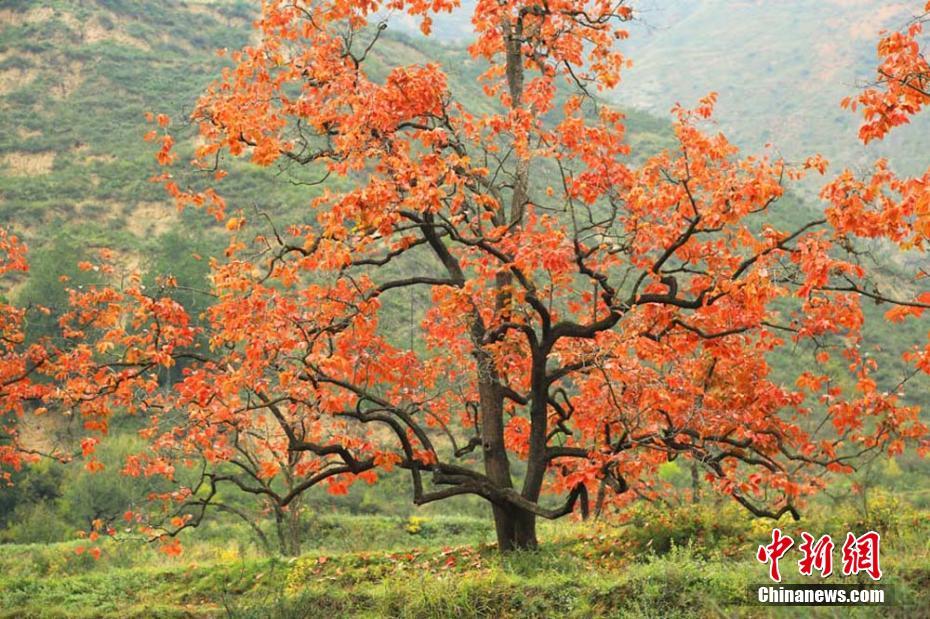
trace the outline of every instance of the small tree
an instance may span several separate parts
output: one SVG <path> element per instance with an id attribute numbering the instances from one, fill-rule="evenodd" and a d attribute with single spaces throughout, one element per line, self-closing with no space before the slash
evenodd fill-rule
<path id="1" fill-rule="evenodd" d="M 0 377 L 0 474 L 5 482 L 10 483 L 10 470 L 20 470 L 25 462 L 32 460 L 39 456 L 36 450 L 22 443 L 20 434 L 19 419 L 24 413 L 29 402 L 37 400 L 43 393 L 42 388 L 34 382 L 34 377 L 46 358 L 46 352 L 39 346 L 27 345 L 24 330 L 25 310 L 4 302 L 0 304 Z M 0 228 L 0 276 L 8 277 L 10 273 L 27 272 L 28 266 L 25 257 L 26 247 L 17 237 Z"/>
<path id="2" fill-rule="evenodd" d="M 308 449 L 290 449 L 290 440 L 278 418 L 262 418 L 255 408 L 247 406 L 243 410 L 211 416 L 207 433 L 220 437 L 227 451 L 216 453 L 217 441 L 205 441 L 203 435 L 191 440 L 176 440 L 169 435 L 190 423 L 184 412 L 159 420 L 159 429 L 165 431 L 153 452 L 130 456 L 124 472 L 134 477 L 143 476 L 155 462 L 184 462 L 192 472 L 178 477 L 184 488 L 182 493 L 162 494 L 167 509 L 153 518 L 150 514 L 145 521 L 149 529 L 174 536 L 186 528 L 199 526 L 211 511 L 225 513 L 245 522 L 263 548 L 287 556 L 300 555 L 304 524 L 302 517 L 302 499 L 305 491 L 316 484 L 322 472 L 321 464 Z M 304 435 L 302 428 L 287 426 L 298 442 Z M 275 537 L 270 540 L 263 526 L 270 519 Z M 165 471 L 173 478 L 176 470 L 172 467 Z M 144 432 L 150 437 L 155 428 Z M 269 402 L 268 407 L 279 408 Z"/>

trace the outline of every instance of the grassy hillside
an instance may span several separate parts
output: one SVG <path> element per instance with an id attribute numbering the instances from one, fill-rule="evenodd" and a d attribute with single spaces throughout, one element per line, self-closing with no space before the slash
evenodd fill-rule
<path id="1" fill-rule="evenodd" d="M 50 242 L 76 248 L 106 246 L 152 261 L 171 238 L 181 235 L 201 253 L 210 242 L 210 233 L 200 232 L 192 239 L 189 231 L 210 227 L 208 219 L 196 211 L 179 215 L 158 186 L 147 181 L 155 171 L 151 148 L 142 142 L 146 111 L 166 112 L 181 124 L 204 87 L 218 76 L 223 63 L 214 50 L 240 47 L 248 42 L 258 3 L 241 0 L 220 0 L 207 2 L 108 0 L 5 0 L 0 7 L 0 223 L 11 225 L 38 250 Z M 258 169 L 247 165 L 235 166 L 222 188 L 231 209 L 265 209 L 279 222 L 289 223 L 310 217 L 307 206 L 319 189 L 300 185 L 302 171 L 291 168 Z M 444 46 L 437 40 L 410 39 L 401 34 L 403 24 L 392 25 L 368 64 L 375 76 L 393 65 L 437 61 L 447 67 L 456 96 L 475 110 L 488 105 L 474 79 L 483 69 L 460 48 Z M 631 114 L 631 140 L 652 150 L 666 142 L 667 125 L 645 114 Z M 192 152 L 189 140 L 178 145 L 182 155 Z M 58 265 L 59 270 L 73 272 L 73 263 Z"/>
<path id="2" fill-rule="evenodd" d="M 126 0 L 35 1 L 7 0 L 0 11 L 0 175 L 0 220 L 27 227 L 37 239 L 49 234 L 48 224 L 92 221 L 106 225 L 120 241 L 151 239 L 177 223 L 177 214 L 169 209 L 159 186 L 146 182 L 154 170 L 150 149 L 142 141 L 145 111 L 167 112 L 182 122 L 204 86 L 217 77 L 224 62 L 213 53 L 218 48 L 238 48 L 248 42 L 257 4 L 243 0 L 204 2 L 133 2 Z M 460 48 L 390 34 L 377 49 L 368 69 L 376 75 L 390 66 L 439 60 L 449 73 L 456 96 L 475 110 L 487 106 L 474 79 L 482 69 Z M 311 190 L 287 182 L 295 172 L 244 167 L 231 176 L 223 191 L 235 207 L 280 204 L 288 216 L 308 204 Z M 668 133 L 664 124 L 645 115 L 633 113 L 630 124 L 634 140 L 662 142 L 654 136 Z"/>

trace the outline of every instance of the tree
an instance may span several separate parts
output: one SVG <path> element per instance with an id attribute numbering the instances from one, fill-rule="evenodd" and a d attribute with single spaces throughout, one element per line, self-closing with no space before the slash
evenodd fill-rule
<path id="1" fill-rule="evenodd" d="M 840 240 L 845 243 L 858 239 L 878 239 L 892 242 L 905 251 L 926 252 L 930 237 L 930 169 L 916 177 L 903 177 L 896 174 L 886 160 L 877 160 L 870 176 L 863 178 L 847 168 L 823 188 L 822 197 L 828 202 L 827 215 Z M 882 139 L 895 128 L 904 125 L 930 103 L 930 67 L 925 56 L 926 42 L 922 27 L 930 20 L 930 1 L 902 30 L 887 33 L 879 41 L 877 50 L 880 61 L 874 82 L 857 96 L 844 99 L 843 106 L 862 113 L 863 122 L 858 135 L 864 143 Z M 894 306 L 886 315 L 889 320 L 896 321 L 922 316 L 930 307 L 930 291 L 919 292 L 911 298 L 893 297 L 878 289 L 866 290 L 850 281 L 847 287 L 880 302 L 890 302 Z M 917 371 L 930 374 L 930 342 L 922 347 L 918 344 L 904 353 L 905 360 L 913 364 Z M 919 284 L 930 272 L 918 266 L 914 281 Z"/>
<path id="2" fill-rule="evenodd" d="M 22 445 L 17 420 L 23 413 L 25 402 L 39 398 L 42 388 L 34 384 L 31 377 L 42 364 L 46 355 L 41 347 L 26 345 L 24 330 L 25 310 L 4 302 L 0 306 L 0 406 L 0 474 L 7 483 L 11 481 L 10 470 L 21 470 L 25 461 L 33 460 L 39 456 L 34 450 Z M 6 230 L 0 229 L 0 276 L 27 271 L 28 267 L 25 257 L 26 247 L 17 237 Z"/>
<path id="3" fill-rule="evenodd" d="M 488 67 L 481 79 L 495 111 L 470 110 L 453 96 L 442 68 L 434 64 L 395 67 L 381 80 L 365 72 L 386 27 L 372 22 L 382 7 L 407 12 L 428 32 L 433 12 L 453 9 L 453 0 L 374 2 L 269 0 L 263 3 L 257 42 L 231 55 L 233 64 L 203 96 L 193 115 L 201 133 L 196 165 L 221 178 L 226 157 L 248 157 L 257 165 L 292 164 L 355 182 L 349 191 L 324 190 L 307 201 L 316 221 L 279 227 L 226 214 L 226 203 L 214 187 L 182 186 L 167 172 L 159 177 L 181 207 L 196 205 L 225 220 L 231 239 L 225 256 L 212 261 L 213 301 L 208 311 L 209 350 L 183 353 L 192 361 L 145 433 L 153 448 L 129 462 L 127 473 L 172 475 L 182 462 L 199 471 L 193 483 L 163 497 L 171 514 L 167 536 L 197 523 L 224 487 L 235 488 L 285 508 L 317 485 L 339 494 L 358 478 L 373 482 L 380 470 L 407 470 L 417 505 L 461 495 L 478 495 L 490 503 L 501 551 L 536 547 L 536 520 L 587 512 L 592 493 L 598 510 L 662 491 L 655 474 L 661 464 L 682 456 L 702 469 L 709 483 L 759 516 L 796 515 L 801 500 L 825 485 L 824 473 L 848 471 L 863 455 L 897 451 L 926 433 L 916 410 L 874 384 L 874 363 L 858 351 L 862 321 L 858 292 L 843 283 L 865 275 L 859 263 L 838 257 L 826 219 L 818 216 L 781 231 L 772 222 L 788 182 L 824 165 L 816 156 L 797 168 L 765 156 L 744 156 L 712 127 L 713 94 L 693 109 L 674 109 L 675 149 L 634 164 L 624 140 L 623 115 L 598 101 L 595 93 L 618 84 L 625 61 L 614 47 L 631 9 L 613 0 L 477 1 L 471 55 Z M 412 290 L 425 290 L 416 342 L 405 341 L 383 327 L 388 298 Z M 786 346 L 810 348 L 816 355 L 794 381 L 773 375 L 768 358 Z M 159 163 L 175 163 L 169 119 L 161 115 L 147 139 L 160 142 Z M 543 492 L 563 497 L 548 507 Z"/>
<path id="4" fill-rule="evenodd" d="M 91 271 L 85 271 L 78 268 L 77 264 L 94 256 L 86 245 L 86 241 L 76 236 L 73 230 L 64 229 L 57 232 L 40 252 L 31 254 L 29 263 L 28 276 L 15 298 L 16 305 L 35 308 L 26 314 L 23 329 L 31 343 L 46 338 L 59 338 L 61 334 L 57 321 L 60 316 L 67 311 L 69 303 L 68 289 L 78 289 L 99 280 L 99 275 Z M 67 287 L 61 284 L 67 281 Z"/>
<path id="5" fill-rule="evenodd" d="M 100 471 L 103 465 L 93 456 L 100 437 L 107 434 L 112 413 L 117 410 L 131 414 L 161 405 L 158 390 L 160 372 L 185 356 L 183 348 L 192 346 L 196 334 L 181 306 L 169 298 L 146 296 L 138 275 L 130 275 L 117 287 L 118 273 L 110 263 L 112 255 L 106 250 L 100 252 L 101 263 L 79 262 L 80 271 L 97 273 L 97 281 L 82 278 L 78 287 L 66 289 L 65 302 L 56 293 L 55 298 L 65 306 L 57 308 L 56 322 L 47 319 L 53 311 L 34 302 L 23 308 L 5 302 L 0 305 L 0 474 L 7 483 L 12 483 L 12 473 L 44 456 L 66 462 L 81 454 L 86 460 L 89 471 Z M 39 446 L 23 438 L 22 421 L 28 415 L 38 418 L 53 412 L 73 430 L 70 441 Z M 25 246 L 14 234 L 0 229 L 0 276 L 29 271 Z M 43 319 L 30 323 L 30 314 L 39 314 Z M 48 281 L 39 284 L 51 290 Z"/>

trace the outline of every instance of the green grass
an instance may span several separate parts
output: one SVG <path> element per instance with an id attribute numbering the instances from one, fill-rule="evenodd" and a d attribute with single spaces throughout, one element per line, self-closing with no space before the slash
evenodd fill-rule
<path id="1" fill-rule="evenodd" d="M 504 617 L 784 617 L 797 616 L 797 608 L 773 609 L 752 605 L 752 586 L 766 583 L 766 568 L 753 559 L 756 545 L 765 541 L 772 523 L 752 520 L 727 506 L 707 505 L 668 509 L 638 508 L 626 524 L 561 522 L 541 525 L 542 549 L 500 557 L 486 538 L 488 520 L 461 517 L 426 519 L 418 533 L 410 534 L 410 521 L 395 517 L 325 516 L 307 554 L 291 560 L 262 557 L 237 527 L 215 528 L 188 538 L 181 558 L 166 557 L 150 547 L 135 543 L 107 541 L 99 561 L 74 551 L 81 542 L 0 546 L 0 617 Z M 927 543 L 928 513 L 896 508 L 884 525 L 882 563 L 895 603 L 879 610 L 820 608 L 814 617 L 909 617 L 930 604 L 930 556 Z M 801 530 L 833 533 L 866 525 L 849 511 L 833 510 L 801 523 L 779 523 L 793 537 Z M 787 557 L 782 564 L 787 582 L 820 582 L 798 576 Z M 354 546 L 338 541 L 350 538 L 358 540 Z M 852 582 L 833 576 L 826 582 Z"/>

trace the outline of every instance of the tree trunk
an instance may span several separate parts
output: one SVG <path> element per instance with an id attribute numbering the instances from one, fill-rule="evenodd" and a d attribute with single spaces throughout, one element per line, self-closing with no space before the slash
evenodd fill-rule
<path id="1" fill-rule="evenodd" d="M 536 534 L 536 514 L 527 511 L 514 508 L 505 508 L 496 506 L 492 506 L 498 543 L 499 552 L 509 552 L 517 550 L 535 550 L 538 546 Z"/>
<path id="2" fill-rule="evenodd" d="M 693 462 L 691 464 L 692 497 L 692 503 L 696 504 L 701 501 L 700 476 L 697 463 Z"/>
<path id="3" fill-rule="evenodd" d="M 301 526 L 300 511 L 298 506 L 295 502 L 290 508 L 287 514 L 286 524 L 288 540 L 288 550 L 287 555 L 293 557 L 301 555 L 301 542 L 302 535 Z"/>
<path id="4" fill-rule="evenodd" d="M 300 555 L 301 538 L 299 515 L 295 510 L 286 510 L 275 507 L 275 527 L 278 540 L 280 554 L 289 557 L 295 557 Z"/>
<path id="5" fill-rule="evenodd" d="M 508 456 L 503 435 L 503 398 L 499 382 L 488 354 L 479 348 L 476 352 L 479 368 L 479 386 L 483 456 L 486 476 L 499 488 L 513 488 Z M 534 515 L 529 519 L 520 515 L 515 508 L 497 505 L 492 505 L 499 550 L 503 552 L 519 549 L 536 547 L 535 526 Z"/>

